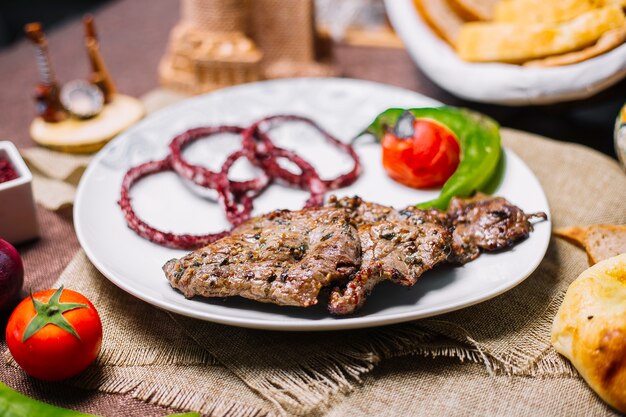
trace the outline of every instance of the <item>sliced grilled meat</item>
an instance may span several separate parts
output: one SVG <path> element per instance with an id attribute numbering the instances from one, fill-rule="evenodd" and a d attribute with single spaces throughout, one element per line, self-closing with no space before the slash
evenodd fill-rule
<path id="1" fill-rule="evenodd" d="M 334 314 L 342 315 L 352 313 L 361 306 L 376 285 L 385 280 L 390 280 L 395 283 L 406 286 L 412 286 L 424 272 L 447 259 L 450 251 L 451 235 L 445 224 L 448 217 L 435 210 L 424 211 L 411 207 L 399 211 L 389 207 L 363 201 L 357 197 L 338 199 L 331 198 L 328 204 L 334 207 L 344 207 L 349 211 L 357 226 L 362 249 L 362 266 L 356 277 L 344 287 L 337 286 L 332 291 L 328 309 Z"/>
<path id="2" fill-rule="evenodd" d="M 528 214 L 502 198 L 479 195 L 471 199 L 453 199 L 448 211 L 426 210 L 409 207 L 401 210 L 365 201 L 357 197 L 331 198 L 326 206 L 295 211 L 277 211 L 251 219 L 233 230 L 229 236 L 195 251 L 180 259 L 168 261 L 163 268 L 170 283 L 188 297 L 198 295 L 208 297 L 240 296 L 263 302 L 305 307 L 317 304 L 319 291 L 324 287 L 332 288 L 329 304 L 330 312 L 340 315 L 350 314 L 360 307 L 377 284 L 385 280 L 411 287 L 424 272 L 443 262 L 466 263 L 476 258 L 481 252 L 503 249 L 528 236 L 533 227 L 529 220 L 533 217 L 547 218 L 544 213 Z"/>
<path id="3" fill-rule="evenodd" d="M 451 202 L 447 213 L 454 229 L 452 236 L 452 251 L 449 260 L 454 263 L 464 264 L 477 258 L 481 251 L 495 251 L 510 247 L 520 240 L 527 238 L 533 229 L 530 219 L 536 217 L 546 220 L 546 214 L 542 212 L 530 214 L 526 214 L 518 207 L 512 204 L 502 197 L 492 197 L 480 193 L 470 199 L 454 198 Z"/>
<path id="4" fill-rule="evenodd" d="M 295 211 L 281 210 L 251 219 L 232 231 L 230 235 L 214 243 L 197 250 L 178 260 L 174 259 L 166 263 L 163 269 L 172 286 L 180 290 L 187 297 L 198 295 L 208 297 L 240 296 L 262 302 L 305 307 L 317 304 L 319 289 L 339 280 L 347 280 L 356 273 L 361 263 L 361 251 L 357 232 L 345 210 L 328 207 Z"/>

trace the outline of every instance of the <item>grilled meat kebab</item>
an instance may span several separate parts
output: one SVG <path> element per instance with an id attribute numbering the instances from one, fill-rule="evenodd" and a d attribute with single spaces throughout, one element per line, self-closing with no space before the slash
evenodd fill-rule
<path id="1" fill-rule="evenodd" d="M 230 235 L 180 258 L 168 261 L 163 268 L 168 281 L 187 297 L 199 296 L 214 297 L 239 296 L 263 302 L 305 307 L 317 304 L 320 290 L 330 288 L 329 309 L 333 314 L 343 315 L 352 313 L 362 306 L 372 289 L 385 279 L 404 286 L 412 286 L 424 272 L 443 262 L 463 264 L 476 258 L 481 252 L 504 249 L 527 237 L 532 230 L 531 217 L 547 218 L 544 213 L 527 214 L 503 198 L 478 195 L 471 199 L 453 199 L 447 212 L 409 207 L 402 210 L 364 201 L 358 197 L 330 198 L 326 206 L 295 211 L 281 210 L 253 218 L 233 230 Z"/>
<path id="2" fill-rule="evenodd" d="M 455 198 L 451 201 L 447 213 L 453 228 L 452 239 L 452 251 L 449 261 L 460 264 L 469 262 L 477 258 L 481 251 L 496 251 L 512 246 L 517 242 L 528 237 L 533 228 L 530 219 L 535 217 L 546 220 L 548 216 L 544 212 L 528 214 L 524 213 L 519 207 L 515 206 L 502 197 L 492 197 L 480 193 L 472 198 L 467 199 L 461 198 Z"/>

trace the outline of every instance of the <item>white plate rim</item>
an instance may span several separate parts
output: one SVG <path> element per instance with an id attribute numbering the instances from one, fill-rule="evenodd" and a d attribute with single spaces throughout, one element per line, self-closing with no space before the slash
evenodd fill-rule
<path id="1" fill-rule="evenodd" d="M 137 291 L 109 270 L 92 250 L 85 235 L 80 214 L 83 202 L 82 196 L 90 175 L 104 155 L 107 148 L 114 145 L 120 137 L 116 137 L 97 154 L 93 158 L 85 171 L 77 188 L 73 212 L 75 230 L 79 243 L 92 264 L 110 281 L 118 287 L 137 298 L 159 308 L 189 317 L 221 324 L 246 328 L 281 331 L 331 331 L 364 328 L 388 325 L 436 316 L 475 305 L 493 298 L 506 292 L 518 285 L 534 272 L 544 258 L 550 241 L 549 237 L 543 241 L 540 249 L 541 255 L 515 280 L 508 281 L 490 291 L 463 303 L 442 308 L 438 308 L 412 315 L 402 312 L 380 316 L 375 315 L 346 318 L 324 322 L 320 322 L 313 320 L 308 321 L 300 319 L 296 322 L 288 321 L 284 322 L 222 316 L 205 312 L 200 313 L 192 308 L 173 306 L 162 300 L 149 296 Z M 380 87 L 404 90 L 400 88 L 384 84 L 367 81 L 336 78 L 328 78 L 334 81 L 372 84 Z M 148 117 L 157 117 L 175 107 L 193 100 L 201 99 L 203 96 L 197 96 L 157 111 Z M 545 193 L 540 186 L 541 195 L 537 196 L 545 202 L 546 212 L 548 216 L 547 227 L 551 229 L 551 213 Z M 503 146 L 507 156 L 519 160 L 528 170 L 533 179 L 539 183 L 535 175 L 517 155 Z M 230 87 L 219 91 L 244 88 L 252 84 L 281 82 L 284 80 L 271 80 Z M 326 80 L 318 78 L 314 80 Z M 420 94 L 410 91 L 414 94 Z"/>

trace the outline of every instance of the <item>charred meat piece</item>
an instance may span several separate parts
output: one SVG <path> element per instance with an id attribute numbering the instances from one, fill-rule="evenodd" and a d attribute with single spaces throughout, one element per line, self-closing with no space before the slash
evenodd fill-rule
<path id="1" fill-rule="evenodd" d="M 436 211 L 424 211 L 411 207 L 399 211 L 389 207 L 363 201 L 357 197 L 352 198 L 331 199 L 329 205 L 336 207 L 345 207 L 350 213 L 358 227 L 358 234 L 362 249 L 362 266 L 356 277 L 343 287 L 337 286 L 332 291 L 329 304 L 330 311 L 334 314 L 342 315 L 352 313 L 361 306 L 376 285 L 385 280 L 390 280 L 394 283 L 411 287 L 425 271 L 446 260 L 450 251 L 451 235 L 446 225 L 446 216 Z"/>
<path id="2" fill-rule="evenodd" d="M 281 210 L 251 219 L 233 230 L 229 236 L 195 251 L 178 260 L 174 259 L 166 263 L 163 269 L 172 286 L 178 289 L 187 297 L 198 295 L 208 297 L 240 296 L 258 301 L 286 305 L 307 307 L 316 304 L 320 289 L 336 281 L 347 281 L 357 272 L 361 263 L 361 250 L 357 232 L 345 210 L 328 207 L 295 211 Z"/>
<path id="3" fill-rule="evenodd" d="M 470 199 L 454 198 L 451 202 L 447 212 L 453 227 L 452 250 L 450 257 L 450 262 L 462 264 L 469 262 L 477 258 L 481 251 L 494 251 L 510 247 L 520 240 L 527 238 L 533 229 L 530 219 L 536 217 L 543 219 L 548 219 L 544 212 L 530 214 L 526 214 L 518 207 L 512 204 L 502 197 L 493 197 L 482 194 L 478 194 Z"/>
<path id="4" fill-rule="evenodd" d="M 364 201 L 358 196 L 338 198 L 332 194 L 326 206 L 346 209 L 357 226 L 365 224 L 370 224 L 384 220 L 395 221 L 405 221 L 410 218 L 410 221 L 414 223 L 425 223 L 429 222 L 438 224 L 445 227 L 450 227 L 449 217 L 446 213 L 435 209 L 421 210 L 411 206 L 401 210 L 375 203 Z"/>

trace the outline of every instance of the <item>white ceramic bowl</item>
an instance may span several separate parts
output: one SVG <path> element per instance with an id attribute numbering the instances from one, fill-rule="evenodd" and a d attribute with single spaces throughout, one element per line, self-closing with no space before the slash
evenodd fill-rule
<path id="1" fill-rule="evenodd" d="M 614 84 L 626 76 L 626 44 L 599 56 L 577 64 L 547 68 L 527 68 L 516 65 L 497 63 L 471 63 L 461 60 L 452 48 L 437 36 L 422 19 L 411 0 L 385 0 L 387 12 L 393 26 L 403 41 L 409 53 L 425 74 L 437 84 L 456 96 L 475 101 L 511 105 L 546 104 L 564 101 L 586 98 Z"/>
<path id="2" fill-rule="evenodd" d="M 32 175 L 13 143 L 9 141 L 0 141 L 0 159 L 7 159 L 18 173 L 18 178 L 0 184 L 0 238 L 15 244 L 36 238 L 40 235 L 31 185 L 32 181 Z"/>

